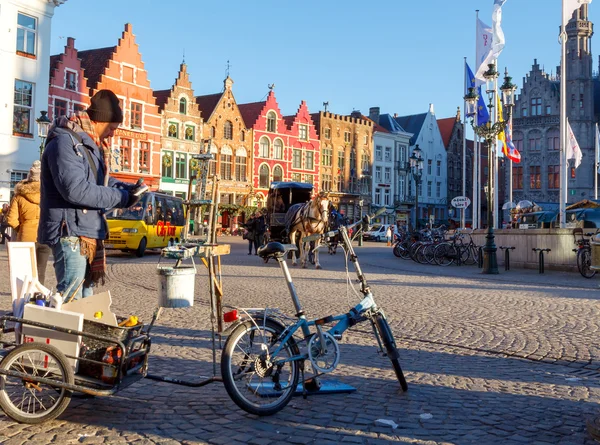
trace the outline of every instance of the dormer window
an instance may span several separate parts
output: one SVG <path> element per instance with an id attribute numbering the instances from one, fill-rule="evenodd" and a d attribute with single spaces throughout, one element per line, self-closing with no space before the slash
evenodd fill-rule
<path id="1" fill-rule="evenodd" d="M 77 76 L 75 72 L 67 71 L 66 74 L 66 83 L 65 85 L 66 89 L 75 91 L 76 89 L 77 91 Z"/>
<path id="2" fill-rule="evenodd" d="M 186 99 L 182 97 L 179 102 L 179 113 L 182 114 L 186 114 L 187 112 L 187 101 Z"/>
<path id="3" fill-rule="evenodd" d="M 267 115 L 267 131 L 270 132 L 275 132 L 276 130 L 276 113 L 272 111 L 270 111 Z"/>

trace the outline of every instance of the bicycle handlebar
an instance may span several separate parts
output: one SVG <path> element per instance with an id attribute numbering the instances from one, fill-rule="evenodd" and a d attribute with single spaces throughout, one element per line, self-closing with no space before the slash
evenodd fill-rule
<path id="1" fill-rule="evenodd" d="M 347 230 L 353 229 L 359 225 L 361 225 L 364 223 L 368 224 L 370 220 L 380 215 L 386 211 L 385 207 L 381 207 L 378 211 L 371 215 L 366 215 L 360 220 L 356 222 L 351 225 L 347 226 Z M 314 234 L 303 238 L 301 242 L 309 242 L 318 240 L 325 236 L 331 237 L 336 235 L 339 233 L 339 229 L 334 230 L 326 232 L 322 234 Z"/>

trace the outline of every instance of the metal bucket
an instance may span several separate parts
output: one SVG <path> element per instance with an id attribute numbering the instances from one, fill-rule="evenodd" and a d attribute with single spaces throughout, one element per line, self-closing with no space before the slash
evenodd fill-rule
<path id="1" fill-rule="evenodd" d="M 157 271 L 159 278 L 159 285 L 160 285 L 158 307 L 175 308 L 189 307 L 193 306 L 194 296 L 195 278 L 196 270 L 194 266 L 172 267 L 158 266 Z"/>
<path id="2" fill-rule="evenodd" d="M 591 255 L 591 264 L 590 268 L 593 270 L 600 270 L 600 233 L 590 239 Z"/>

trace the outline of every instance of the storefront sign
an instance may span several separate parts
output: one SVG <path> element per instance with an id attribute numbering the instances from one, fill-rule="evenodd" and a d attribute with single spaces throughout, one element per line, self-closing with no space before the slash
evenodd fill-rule
<path id="1" fill-rule="evenodd" d="M 470 199 L 467 197 L 463 196 L 459 196 L 452 199 L 451 204 L 454 207 L 458 209 L 464 209 L 468 207 L 471 203 Z"/>
<path id="2" fill-rule="evenodd" d="M 133 139 L 140 140 L 147 140 L 147 134 L 145 133 L 134 132 L 132 131 L 119 128 L 115 130 L 114 135 L 116 136 Z"/>

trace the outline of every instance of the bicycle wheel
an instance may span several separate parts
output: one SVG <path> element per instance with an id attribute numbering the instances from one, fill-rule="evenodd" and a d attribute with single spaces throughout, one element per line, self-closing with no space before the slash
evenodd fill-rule
<path id="1" fill-rule="evenodd" d="M 425 251 L 426 245 L 422 244 L 417 247 L 417 248 L 414 253 L 414 255 L 413 260 L 414 260 L 420 264 L 427 264 L 427 260 L 425 255 Z"/>
<path id="2" fill-rule="evenodd" d="M 400 242 L 396 242 L 393 248 L 393 254 L 397 257 L 401 257 L 401 251 L 402 247 Z"/>
<path id="3" fill-rule="evenodd" d="M 468 248 L 468 254 L 466 258 L 467 259 L 463 258 L 463 263 L 467 265 L 473 265 L 477 263 L 478 261 L 478 249 L 473 245 L 469 245 Z"/>
<path id="4" fill-rule="evenodd" d="M 407 383 L 399 362 L 399 353 L 390 327 L 384 314 L 380 312 L 374 316 L 374 321 L 375 327 L 385 349 L 387 355 L 391 362 L 399 382 L 403 391 L 407 391 L 408 387 Z"/>
<path id="5" fill-rule="evenodd" d="M 453 263 L 455 258 L 456 251 L 455 247 L 448 243 L 440 243 L 436 248 L 434 254 L 434 259 L 435 263 L 441 266 L 447 266 Z"/>
<path id="6" fill-rule="evenodd" d="M 251 321 L 244 322 L 234 329 L 228 338 L 224 348 L 221 360 L 221 371 L 224 385 L 231 399 L 241 408 L 249 413 L 261 416 L 271 415 L 283 409 L 291 399 L 297 386 L 299 377 L 298 361 L 277 362 L 299 354 L 298 347 L 292 339 L 282 345 L 279 341 L 279 336 L 283 331 L 283 327 L 278 323 L 268 319 L 264 324 L 261 320 L 257 320 L 258 327 Z M 282 346 L 277 356 L 271 355 L 278 346 Z"/>
<path id="7" fill-rule="evenodd" d="M 405 241 L 400 244 L 400 246 L 399 253 L 401 258 L 406 260 L 411 258 L 410 257 L 410 246 L 409 241 Z"/>
<path id="8" fill-rule="evenodd" d="M 596 271 L 590 268 L 591 266 L 591 250 L 588 248 L 583 248 L 578 250 L 577 255 L 577 263 L 578 269 L 581 275 L 586 278 L 591 278 L 596 275 Z"/>
<path id="9" fill-rule="evenodd" d="M 17 347 L 5 356 L 0 365 L 0 370 L 25 374 L 29 377 L 15 377 L 3 374 L 0 379 L 0 406 L 8 416 L 17 422 L 31 424 L 38 424 L 54 419 L 64 411 L 70 402 L 72 392 L 60 387 L 64 383 L 73 384 L 74 380 L 73 370 L 63 353 L 54 346 L 41 343 L 27 343 Z M 48 379 L 56 382 L 57 385 L 39 382 L 38 378 Z"/>
<path id="10" fill-rule="evenodd" d="M 435 264 L 434 258 L 435 250 L 436 246 L 437 248 L 437 244 L 432 243 L 425 246 L 424 245 L 423 252 L 424 256 L 427 264 Z"/>

